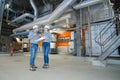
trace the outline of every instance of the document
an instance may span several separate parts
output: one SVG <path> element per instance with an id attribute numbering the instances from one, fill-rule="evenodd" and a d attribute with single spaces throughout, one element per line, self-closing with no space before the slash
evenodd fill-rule
<path id="1" fill-rule="evenodd" d="M 39 42 L 45 39 L 44 35 L 43 37 L 40 38 L 35 41 L 38 42 Z"/>

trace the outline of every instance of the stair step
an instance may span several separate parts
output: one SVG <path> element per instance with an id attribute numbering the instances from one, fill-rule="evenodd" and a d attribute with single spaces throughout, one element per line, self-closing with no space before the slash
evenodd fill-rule
<path id="1" fill-rule="evenodd" d="M 104 53 L 100 56 L 99 57 L 98 59 L 101 60 L 103 60 L 108 56 L 116 49 L 119 47 L 120 43 L 120 35 L 114 39 L 110 44 L 109 46 L 104 49 Z"/>

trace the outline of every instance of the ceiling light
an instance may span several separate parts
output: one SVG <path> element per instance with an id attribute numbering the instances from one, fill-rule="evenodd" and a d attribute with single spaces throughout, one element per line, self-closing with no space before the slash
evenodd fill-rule
<path id="1" fill-rule="evenodd" d="M 18 38 L 16 38 L 16 41 L 19 43 L 21 43 L 21 40 Z"/>
<path id="2" fill-rule="evenodd" d="M 9 8 L 9 4 L 8 3 L 5 5 L 5 9 L 8 9 Z"/>

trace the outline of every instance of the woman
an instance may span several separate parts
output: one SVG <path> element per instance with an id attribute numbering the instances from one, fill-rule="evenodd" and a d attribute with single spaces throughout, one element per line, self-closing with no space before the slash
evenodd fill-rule
<path id="1" fill-rule="evenodd" d="M 50 27 L 46 25 L 44 28 L 44 32 L 42 36 L 45 37 L 45 38 L 42 43 L 42 47 L 44 56 L 44 63 L 43 68 L 48 68 L 49 66 L 49 56 L 48 55 L 50 51 L 50 43 L 52 40 L 52 36 L 50 32 L 49 31 Z"/>

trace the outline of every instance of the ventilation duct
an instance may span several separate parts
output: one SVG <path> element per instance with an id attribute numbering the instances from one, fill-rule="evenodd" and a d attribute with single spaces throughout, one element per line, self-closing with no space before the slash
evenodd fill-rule
<path id="1" fill-rule="evenodd" d="M 30 0 L 30 4 L 31 4 L 34 11 L 34 20 L 36 20 L 38 16 L 38 14 L 37 7 L 36 7 L 34 2 L 32 1 L 34 0 Z"/>
<path id="2" fill-rule="evenodd" d="M 71 6 L 74 2 L 75 4 L 76 0 L 65 0 L 52 12 L 53 13 L 49 15 L 49 18 L 48 16 L 43 18 L 40 18 L 33 22 L 22 26 L 19 28 L 13 30 L 13 32 L 22 31 L 27 29 L 31 29 L 33 25 L 38 24 L 36 25 L 49 24 L 50 23 L 59 17 L 63 14 L 65 10 L 67 10 L 69 6 Z"/>
<path id="3" fill-rule="evenodd" d="M 65 11 L 67 10 L 69 6 L 71 6 L 74 2 L 75 4 L 76 0 L 65 0 L 52 12 L 53 13 L 44 17 L 40 18 L 33 22 L 22 26 L 18 28 L 13 30 L 13 32 L 22 31 L 27 29 L 31 29 L 33 25 L 38 24 L 36 25 L 40 25 L 45 24 L 43 25 L 48 24 L 49 24 L 62 15 L 64 12 Z M 85 1 L 77 5 L 73 6 L 74 9 L 78 9 L 87 7 L 88 6 L 94 5 L 98 3 L 103 2 L 103 0 L 93 0 L 89 1 Z"/>

